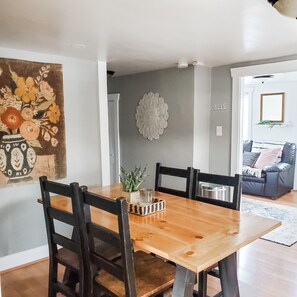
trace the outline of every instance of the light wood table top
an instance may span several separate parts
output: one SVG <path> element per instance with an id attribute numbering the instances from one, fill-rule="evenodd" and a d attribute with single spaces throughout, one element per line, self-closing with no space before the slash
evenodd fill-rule
<path id="1" fill-rule="evenodd" d="M 278 221 L 271 219 L 247 214 L 204 203 L 159 192 L 154 192 L 153 197 L 166 200 L 166 210 L 142 217 L 134 214 L 129 215 L 131 235 L 135 249 L 141 249 L 155 254 L 169 260 L 194 272 L 199 272 L 218 262 L 248 244 L 281 225 Z M 98 210 L 92 209 L 92 221 L 117 231 L 117 224 L 114 216 Z M 111 198 L 121 197 L 122 193 L 121 183 L 109 186 L 89 188 L 89 191 Z M 56 196 L 53 200 L 53 206 L 60 209 L 71 211 L 71 207 L 69 201 L 66 197 Z"/>

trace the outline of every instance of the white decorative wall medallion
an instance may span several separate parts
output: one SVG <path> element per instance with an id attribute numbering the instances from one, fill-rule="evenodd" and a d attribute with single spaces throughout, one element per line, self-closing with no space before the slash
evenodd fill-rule
<path id="1" fill-rule="evenodd" d="M 136 109 L 136 113 L 135 116 L 136 120 L 136 124 L 140 132 L 144 137 L 150 139 L 148 140 L 158 139 L 160 135 L 162 135 L 164 131 L 168 124 L 167 121 L 169 117 L 168 110 L 168 105 L 164 102 L 164 98 L 160 97 L 158 93 L 148 92 L 150 93 L 144 95 L 142 99 L 140 99 L 139 104 Z"/>

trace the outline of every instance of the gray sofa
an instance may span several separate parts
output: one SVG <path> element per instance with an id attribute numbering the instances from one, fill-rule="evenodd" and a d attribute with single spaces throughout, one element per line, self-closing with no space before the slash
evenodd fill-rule
<path id="1" fill-rule="evenodd" d="M 242 185 L 242 191 L 243 193 L 267 197 L 271 199 L 276 199 L 285 193 L 289 192 L 293 189 L 294 177 L 295 166 L 296 152 L 296 145 L 293 143 L 286 142 L 283 149 L 282 153 L 281 162 L 273 165 L 274 166 L 268 166 L 263 169 L 260 177 L 261 178 L 246 174 L 243 174 Z M 252 148 L 253 141 L 246 141 L 243 146 L 243 151 L 250 152 Z"/>

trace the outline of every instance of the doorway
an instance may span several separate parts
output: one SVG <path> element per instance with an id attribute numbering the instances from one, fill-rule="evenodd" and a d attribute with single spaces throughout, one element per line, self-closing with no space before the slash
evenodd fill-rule
<path id="1" fill-rule="evenodd" d="M 231 69 L 232 83 L 232 115 L 231 148 L 231 155 L 233 156 L 231 159 L 231 174 L 233 174 L 241 172 L 242 163 L 243 135 L 243 112 L 244 96 L 247 94 L 244 91 L 244 81 L 245 77 L 249 76 L 251 77 L 260 75 L 269 74 L 293 72 L 297 72 L 297 60 L 290 61 L 274 63 L 258 65 L 236 68 Z M 295 171 L 295 183 L 294 188 L 295 190 L 297 185 L 296 178 L 296 168 Z"/>
<path id="2" fill-rule="evenodd" d="M 108 94 L 108 112 L 109 134 L 109 145 L 110 167 L 110 182 L 111 184 L 119 182 L 120 164 L 120 148 L 119 125 L 119 104 L 120 94 Z"/>

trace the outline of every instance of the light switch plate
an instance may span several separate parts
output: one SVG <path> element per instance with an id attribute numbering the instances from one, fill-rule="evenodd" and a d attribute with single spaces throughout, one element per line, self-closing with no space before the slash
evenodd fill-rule
<path id="1" fill-rule="evenodd" d="M 222 136 L 223 135 L 222 132 L 222 126 L 216 126 L 216 136 Z"/>

